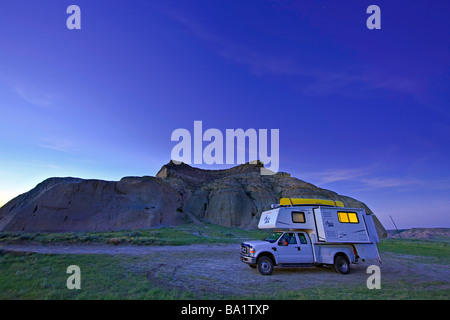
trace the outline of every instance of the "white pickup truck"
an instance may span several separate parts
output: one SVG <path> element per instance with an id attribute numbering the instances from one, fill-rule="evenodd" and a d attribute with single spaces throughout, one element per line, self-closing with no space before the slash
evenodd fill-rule
<path id="1" fill-rule="evenodd" d="M 344 207 L 342 203 L 333 201 L 334 205 L 329 205 L 329 200 L 307 199 L 293 199 L 283 198 L 278 207 L 262 213 L 258 227 L 262 229 L 274 229 L 271 235 L 261 241 L 246 241 L 241 244 L 240 253 L 241 261 L 250 265 L 264 275 L 271 275 L 275 266 L 290 267 L 331 265 L 339 273 L 346 274 L 350 272 L 350 265 L 361 259 L 362 261 L 376 259 L 381 262 L 377 247 L 379 240 L 372 217 L 366 213 L 364 209 Z M 286 205 L 286 199 L 289 199 L 290 204 Z"/>

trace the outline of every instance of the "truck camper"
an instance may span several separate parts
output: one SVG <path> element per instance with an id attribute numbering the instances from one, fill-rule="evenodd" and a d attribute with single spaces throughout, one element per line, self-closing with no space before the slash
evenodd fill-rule
<path id="1" fill-rule="evenodd" d="M 257 228 L 272 230 L 272 234 L 262 241 L 247 241 L 242 243 L 240 257 L 242 262 L 246 263 L 255 268 L 263 275 L 269 275 L 273 272 L 274 266 L 290 267 L 331 265 L 338 273 L 345 274 L 350 273 L 350 265 L 359 261 L 376 260 L 381 262 L 377 246 L 379 239 L 372 216 L 363 209 L 359 208 L 348 208 L 340 201 L 316 199 L 304 199 L 282 198 L 280 204 L 272 205 L 272 210 L 263 212 Z"/>

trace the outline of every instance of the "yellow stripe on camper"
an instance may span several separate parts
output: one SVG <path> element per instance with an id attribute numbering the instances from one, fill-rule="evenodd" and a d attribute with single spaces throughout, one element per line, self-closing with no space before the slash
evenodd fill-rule
<path id="1" fill-rule="evenodd" d="M 316 199 L 296 198 L 281 198 L 280 203 L 280 205 L 318 205 L 322 204 L 323 205 L 327 205 L 339 207 L 344 207 L 344 205 L 342 201 L 327 200 L 321 199 Z"/>

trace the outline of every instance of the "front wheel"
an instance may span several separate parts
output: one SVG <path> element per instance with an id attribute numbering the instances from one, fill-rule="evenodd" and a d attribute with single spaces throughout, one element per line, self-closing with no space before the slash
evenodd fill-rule
<path id="1" fill-rule="evenodd" d="M 263 275 L 268 275 L 272 274 L 274 266 L 273 267 L 273 262 L 271 258 L 264 256 L 260 258 L 259 257 L 257 264 L 257 268 L 259 272 Z"/>
<path id="2" fill-rule="evenodd" d="M 335 259 L 334 265 L 333 266 L 335 271 L 342 274 L 348 274 L 350 271 L 350 264 L 346 257 L 341 256 L 337 256 Z"/>

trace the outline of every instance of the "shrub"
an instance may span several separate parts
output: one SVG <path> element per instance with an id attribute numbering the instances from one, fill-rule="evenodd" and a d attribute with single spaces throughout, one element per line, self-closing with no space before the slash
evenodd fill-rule
<path id="1" fill-rule="evenodd" d="M 109 239 L 107 243 L 110 244 L 112 244 L 117 245 L 121 243 L 121 239 L 116 238 L 112 238 L 110 239 Z"/>

